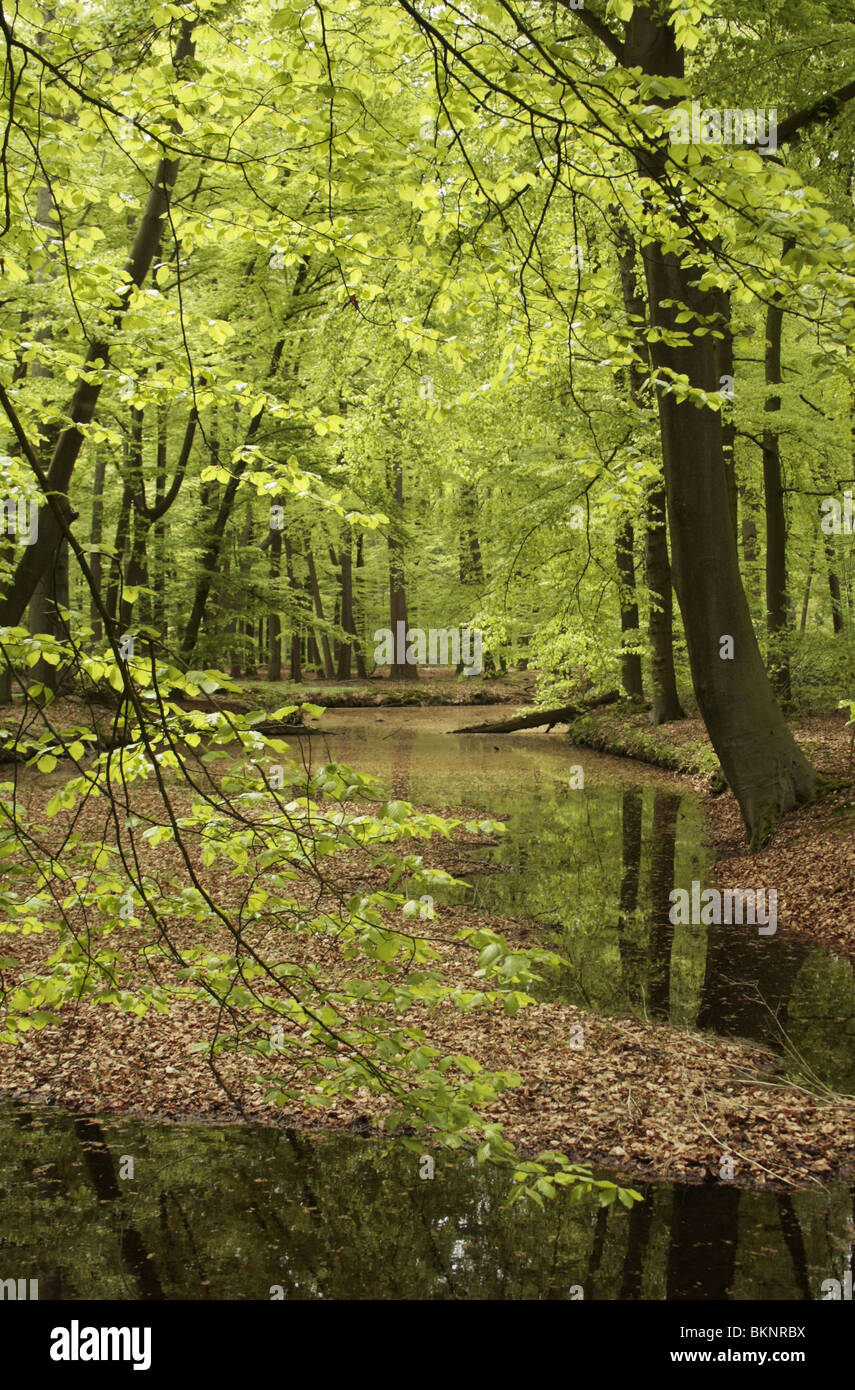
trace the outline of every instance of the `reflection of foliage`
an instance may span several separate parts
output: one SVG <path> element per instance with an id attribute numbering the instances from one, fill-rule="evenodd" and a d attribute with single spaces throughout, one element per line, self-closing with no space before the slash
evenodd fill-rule
<path id="1" fill-rule="evenodd" d="M 675 882 L 690 881 L 702 871 L 695 840 L 700 832 L 697 807 L 687 797 L 682 804 L 689 825 L 676 839 L 673 876 L 654 902 L 650 886 L 651 862 L 655 841 L 652 831 L 653 806 L 658 790 L 642 794 L 645 832 L 639 839 L 637 863 L 622 866 L 621 791 L 613 787 L 600 787 L 598 796 L 582 795 L 559 786 L 539 792 L 537 836 L 531 835 L 529 806 L 511 816 L 501 844 L 493 853 L 499 863 L 522 870 L 478 877 L 478 902 L 492 911 L 536 920 L 543 927 L 555 930 L 563 964 L 558 993 L 570 1003 L 599 1012 L 645 1016 L 653 975 L 664 963 L 652 943 L 663 912 L 667 924 L 668 892 Z M 672 948 L 669 926 L 667 937 L 673 981 L 677 981 L 672 1022 L 694 1022 L 703 980 L 705 932 L 676 933 Z M 621 870 L 632 869 L 639 881 L 638 900 L 627 914 L 621 902 Z M 531 987 L 538 998 L 555 996 L 555 985 L 550 981 Z M 687 972 L 681 965 L 687 950 L 693 963 Z"/>
<path id="2" fill-rule="evenodd" d="M 855 980 L 851 961 L 831 957 L 817 949 L 810 953 L 798 973 L 788 1002 L 785 1032 L 790 1043 L 791 1073 L 813 1089 L 818 1075 L 830 1089 L 853 1093 L 855 1086 L 852 1057 L 853 1041 L 852 1030 L 855 1017 Z"/>

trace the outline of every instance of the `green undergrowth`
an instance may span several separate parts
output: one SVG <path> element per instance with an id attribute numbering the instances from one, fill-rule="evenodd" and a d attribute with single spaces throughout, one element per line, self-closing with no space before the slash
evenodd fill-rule
<path id="1" fill-rule="evenodd" d="M 684 775 L 720 775 L 719 761 L 702 727 L 694 722 L 681 721 L 656 727 L 651 724 L 649 712 L 639 713 L 636 707 L 618 705 L 592 710 L 579 717 L 570 725 L 569 736 L 574 744 L 602 752 L 643 761 L 655 766 Z"/>

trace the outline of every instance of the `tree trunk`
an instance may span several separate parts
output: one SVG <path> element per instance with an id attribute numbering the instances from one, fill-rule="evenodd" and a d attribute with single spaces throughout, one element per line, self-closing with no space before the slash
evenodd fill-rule
<path id="1" fill-rule="evenodd" d="M 769 426 L 764 431 L 762 445 L 766 531 L 766 622 L 769 636 L 785 635 L 789 624 L 789 611 L 786 560 L 786 524 L 779 432 Z M 777 301 L 768 305 L 766 319 L 765 377 L 767 388 L 781 384 L 781 346 L 783 319 L 783 309 Z M 791 693 L 790 667 L 786 653 L 773 646 L 770 666 L 773 686 L 780 698 L 789 700 Z M 781 396 L 775 394 L 766 397 L 765 412 L 772 416 L 781 410 Z"/>
<path id="2" fill-rule="evenodd" d="M 168 626 L 166 600 L 167 585 L 166 564 L 166 527 L 162 519 L 165 510 L 167 469 L 166 411 L 160 407 L 157 412 L 157 442 L 155 496 L 155 508 L 162 518 L 154 525 L 152 575 L 154 594 L 152 609 L 152 626 L 158 632 L 161 643 L 165 644 L 168 638 Z"/>
<path id="3" fill-rule="evenodd" d="M 358 597 L 360 573 L 364 566 L 363 533 L 360 531 L 357 537 L 356 552 L 356 581 L 354 597 L 354 610 L 359 612 L 359 619 L 354 618 L 354 629 L 357 635 L 355 644 L 357 675 L 359 679 L 367 679 L 364 643 L 364 623 L 362 599 Z"/>
<path id="4" fill-rule="evenodd" d="M 619 593 L 622 645 L 621 668 L 623 689 L 630 698 L 643 699 L 641 657 L 639 653 L 625 650 L 628 643 L 637 647 L 639 640 L 639 622 L 636 595 L 634 549 L 634 531 L 630 520 L 625 520 L 618 529 L 615 542 L 615 551 L 619 580 Z"/>
<path id="5" fill-rule="evenodd" d="M 132 409 L 132 442 L 129 460 L 128 480 L 132 493 L 132 534 L 125 583 L 134 587 L 146 583 L 146 554 L 150 521 L 145 513 L 144 466 L 143 441 L 144 418 L 142 410 Z M 120 605 L 120 626 L 124 632 L 133 624 L 135 612 L 139 613 L 139 608 L 123 598 Z"/>
<path id="6" fill-rule="evenodd" d="M 182 639 L 181 652 L 185 660 L 189 660 L 197 641 L 212 586 L 219 562 L 228 523 L 231 516 L 241 479 L 251 456 L 248 449 L 240 459 L 232 464 L 231 474 L 222 494 L 216 516 L 209 531 L 206 545 L 199 563 L 199 575 L 194 595 L 194 599 Z M 247 444 L 251 443 L 257 431 L 261 416 L 257 415 L 250 424 L 246 437 Z M 283 339 L 276 344 L 273 356 L 277 363 L 282 349 Z"/>
<path id="7" fill-rule="evenodd" d="M 309 590 L 312 600 L 316 617 L 320 624 L 325 624 L 325 619 L 322 598 L 314 559 L 310 543 L 307 538 L 305 556 L 307 562 Z M 320 639 L 323 656 L 323 674 L 325 679 L 332 680 L 335 674 L 329 638 L 328 634 L 321 627 L 320 632 Z"/>
<path id="8" fill-rule="evenodd" d="M 645 552 L 645 571 L 649 597 L 648 629 L 651 648 L 652 721 L 655 726 L 685 718 L 677 690 L 673 654 L 673 597 L 670 562 L 668 552 L 666 522 L 666 498 L 664 484 L 657 483 L 648 491 L 646 511 Z"/>
<path id="9" fill-rule="evenodd" d="M 353 597 L 353 572 L 351 538 L 349 532 L 342 537 L 339 557 L 340 565 L 341 605 L 341 625 L 345 632 L 351 635 L 352 641 L 343 640 L 339 647 L 337 677 L 341 680 L 350 680 L 351 674 L 353 648 L 356 637 Z"/>
<path id="10" fill-rule="evenodd" d="M 653 688 L 652 722 L 656 725 L 685 717 L 677 693 L 673 657 L 673 598 L 666 528 L 666 503 L 664 483 L 658 482 L 651 487 L 647 495 L 645 534 L 645 576 L 649 593 L 648 632 L 651 648 L 651 672 Z M 634 361 L 629 370 L 629 394 L 636 412 L 650 410 L 650 402 L 644 382 L 649 372 L 649 352 L 640 327 L 649 321 L 645 299 L 640 287 L 637 269 L 637 247 L 629 228 L 617 212 L 619 273 L 625 312 L 637 335 L 636 350 L 647 366 L 646 372 Z"/>
<path id="11" fill-rule="evenodd" d="M 390 609 L 390 624 L 397 658 L 399 624 L 403 624 L 403 630 L 406 635 L 408 623 L 405 577 L 403 534 L 403 513 L 404 507 L 403 484 L 403 471 L 401 461 L 396 458 L 390 468 L 389 486 L 392 502 L 388 538 Z M 406 661 L 400 663 L 396 660 L 391 664 L 390 675 L 391 680 L 418 680 L 418 667 Z"/>
<path id="12" fill-rule="evenodd" d="M 780 815 L 813 796 L 817 777 L 787 727 L 763 663 L 741 582 L 724 464 L 721 417 L 717 411 L 702 409 L 659 387 L 658 396 L 674 578 L 684 624 L 693 682 L 699 708 L 728 782 L 736 795 L 750 842 L 756 847 L 767 842 Z M 675 320 L 682 305 L 706 322 L 717 312 L 716 295 L 698 288 L 699 271 L 654 243 L 645 246 L 643 255 L 650 311 L 655 326 L 668 334 L 687 333 Z M 648 74 L 683 77 L 683 61 L 669 25 L 647 8 L 637 6 L 627 27 L 625 65 L 641 67 Z M 717 352 L 712 337 L 688 335 L 683 346 L 654 341 L 651 352 L 657 371 L 685 376 L 692 387 L 711 394 L 719 389 Z M 652 148 L 638 148 L 636 158 L 641 175 L 663 178 L 662 153 Z"/>
<path id="13" fill-rule="evenodd" d="M 475 485 L 470 482 L 462 482 L 460 493 L 459 579 L 461 584 L 483 584 L 484 578 L 482 556 L 476 527 L 477 513 L 477 495 Z"/>
<path id="14" fill-rule="evenodd" d="M 291 631 L 289 665 L 289 679 L 293 682 L 303 682 L 302 660 L 301 632 L 298 614 L 300 610 L 299 593 L 293 563 L 293 552 L 289 537 L 285 533 L 284 538 L 286 569 L 291 599 L 292 622 Z"/>
<path id="15" fill-rule="evenodd" d="M 592 709 L 615 703 L 620 699 L 620 692 L 614 690 L 606 693 L 585 698 L 572 704 L 540 710 L 524 715 L 519 715 L 507 720 L 462 727 L 451 731 L 456 734 L 471 734 L 476 733 L 501 734 L 548 725 L 547 733 L 558 723 L 568 723 Z"/>
<path id="16" fill-rule="evenodd" d="M 738 511 L 738 491 L 735 467 L 735 443 L 736 433 L 731 391 L 734 385 L 735 377 L 733 338 L 730 326 L 730 296 L 720 293 L 720 310 L 724 321 L 722 327 L 723 337 L 716 341 L 717 367 L 720 393 L 723 399 L 722 412 L 722 452 L 727 490 L 734 536 L 738 535 L 739 524 Z"/>
<path id="17" fill-rule="evenodd" d="M 67 609 L 69 601 L 69 551 L 67 539 L 61 537 L 51 564 L 38 583 L 28 608 L 28 629 L 31 636 L 38 634 L 50 634 L 60 641 L 68 640 L 68 621 L 61 616 L 60 609 Z M 40 659 L 29 673 L 34 681 L 39 682 L 55 694 L 60 684 L 60 667 Z"/>
<path id="18" fill-rule="evenodd" d="M 752 501 L 746 489 L 742 488 L 740 492 L 742 506 L 740 532 L 742 548 L 742 554 L 746 593 L 752 610 L 758 613 L 763 606 L 760 595 L 759 573 L 758 569 L 759 555 L 757 525 L 752 509 Z"/>
<path id="19" fill-rule="evenodd" d="M 800 621 L 800 634 L 804 635 L 806 628 L 809 606 L 810 595 L 815 564 L 815 552 L 811 551 L 808 570 L 806 581 Z"/>
<path id="20" fill-rule="evenodd" d="M 234 679 L 240 678 L 240 660 L 238 647 L 239 641 L 239 621 L 235 611 L 230 603 L 225 627 L 229 664 L 229 675 Z M 221 575 L 226 586 L 232 569 L 232 556 L 227 548 L 222 552 L 221 567 Z"/>
<path id="21" fill-rule="evenodd" d="M 147 556 L 149 535 L 151 527 L 149 519 L 135 507 L 133 513 L 133 535 L 127 571 L 126 583 L 132 587 L 142 586 L 149 587 Z M 147 610 L 147 596 L 142 595 L 133 602 L 123 600 L 121 607 L 121 623 L 123 630 L 128 630 L 134 623 L 134 615 L 137 615 L 136 625 L 148 622 L 150 616 Z"/>
<path id="22" fill-rule="evenodd" d="M 103 449 L 96 458 L 92 492 L 92 509 L 90 535 L 90 567 L 97 592 L 101 594 L 102 578 L 102 558 L 100 550 L 103 534 L 104 489 L 106 473 L 106 456 Z M 104 637 L 101 613 L 94 596 L 90 596 L 90 621 L 95 642 L 101 643 Z"/>
<path id="23" fill-rule="evenodd" d="M 274 528 L 271 532 L 269 567 L 270 583 L 272 598 L 269 609 L 267 668 L 267 681 L 280 682 L 282 673 L 282 645 L 281 634 L 280 597 L 282 542 L 282 531 Z"/>
<path id="24" fill-rule="evenodd" d="M 824 534 L 823 539 L 827 565 L 829 589 L 831 600 L 833 631 L 835 635 L 844 632 L 844 620 L 840 581 L 835 565 L 834 546 L 830 537 Z"/>
<path id="25" fill-rule="evenodd" d="M 223 493 L 215 520 L 208 533 L 207 542 L 199 564 L 199 574 L 191 610 L 182 640 L 181 649 L 184 658 L 188 660 L 196 643 L 219 559 L 228 522 L 243 474 L 252 457 L 251 449 L 246 448 L 240 459 L 232 463 L 232 471 Z M 308 274 L 308 261 L 302 260 L 298 268 L 291 294 L 292 301 L 300 296 Z M 284 335 L 274 345 L 268 369 L 268 377 L 275 376 L 279 368 L 285 343 Z M 263 410 L 254 416 L 246 432 L 245 443 L 251 445 L 260 427 L 264 414 Z M 299 342 L 294 353 L 299 352 Z"/>
<path id="26" fill-rule="evenodd" d="M 249 569 L 252 561 L 251 552 L 253 520 L 251 498 L 246 499 L 243 523 L 239 540 L 239 552 L 237 556 L 237 586 L 231 597 L 231 603 L 235 606 L 237 639 L 236 650 L 238 665 L 234 675 L 254 676 L 253 666 L 254 646 L 254 622 L 246 613 Z"/>
<path id="27" fill-rule="evenodd" d="M 119 511 L 111 560 L 111 574 L 106 599 L 106 608 L 114 627 L 118 627 L 120 598 L 125 551 L 128 543 L 133 495 L 130 485 L 125 482 Z"/>

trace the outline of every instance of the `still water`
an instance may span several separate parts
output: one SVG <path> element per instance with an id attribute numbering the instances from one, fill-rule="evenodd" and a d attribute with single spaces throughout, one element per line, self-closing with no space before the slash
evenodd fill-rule
<path id="1" fill-rule="evenodd" d="M 312 1136 L 264 1127 L 135 1124 L 8 1108 L 0 1113 L 0 1276 L 39 1280 L 39 1299 L 269 1299 L 281 1292 L 286 1299 L 819 1299 L 823 1280 L 844 1275 L 852 1240 L 852 1194 L 843 1187 L 777 1196 L 722 1187 L 644 1186 L 645 1201 L 632 1209 L 595 1209 L 558 1198 L 543 1211 L 507 1206 L 505 1177 L 462 1158 L 438 1159 L 433 1180 L 420 1180 L 418 1155 L 350 1136 Z M 134 1178 L 121 1178 L 131 1157 Z"/>
<path id="2" fill-rule="evenodd" d="M 0 1107 L 0 1278 L 38 1278 L 40 1299 L 405 1299 L 819 1299 L 822 1282 L 851 1270 L 854 1192 L 842 1183 L 779 1195 L 728 1187 L 649 1184 L 633 1211 L 574 1205 L 561 1196 L 543 1210 L 506 1206 L 507 1178 L 461 1157 L 438 1158 L 433 1179 L 421 1179 L 417 1154 L 350 1135 L 310 1135 L 257 1126 L 163 1125 L 8 1107 Z M 793 1078 L 815 1076 L 843 1091 L 855 1090 L 855 987 L 851 963 L 795 940 L 780 923 L 776 936 L 760 938 L 740 928 L 670 927 L 668 894 L 705 874 L 699 803 L 670 777 L 570 748 L 560 734 L 456 735 L 449 731 L 484 717 L 479 710 L 332 710 L 324 721 L 330 737 L 303 740 L 305 757 L 344 760 L 380 777 L 395 795 L 436 807 L 461 806 L 510 819 L 499 848 L 473 851 L 469 900 L 490 911 L 536 919 L 569 960 L 556 992 L 589 1010 L 650 1018 L 762 1041 L 779 1049 Z M 584 790 L 571 788 L 572 765 L 584 768 Z"/>

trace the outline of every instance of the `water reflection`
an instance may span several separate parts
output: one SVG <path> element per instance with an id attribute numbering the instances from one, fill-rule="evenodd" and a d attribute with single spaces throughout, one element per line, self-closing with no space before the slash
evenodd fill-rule
<path id="1" fill-rule="evenodd" d="M 0 1276 L 38 1278 L 40 1299 L 269 1299 L 279 1287 L 286 1299 L 706 1299 L 820 1299 L 823 1279 L 842 1276 L 852 1241 L 852 1192 L 843 1186 L 782 1197 L 729 1188 L 649 1186 L 642 1206 L 595 1210 L 560 1198 L 543 1211 L 506 1206 L 506 1177 L 465 1160 L 437 1158 L 434 1180 L 420 1181 L 418 1154 L 345 1135 L 318 1137 L 256 1126 L 170 1126 L 76 1119 L 56 1110 L 36 1111 L 0 1110 Z M 134 1179 L 121 1179 L 121 1158 L 134 1156 Z"/>
<path id="2" fill-rule="evenodd" d="M 471 901 L 486 910 L 534 919 L 556 934 L 570 965 L 559 984 L 562 998 L 594 1011 L 655 1019 L 764 1043 L 782 1052 L 789 1076 L 803 1081 L 812 1074 L 837 1090 L 855 1094 L 855 979 L 851 962 L 805 943 L 780 923 L 775 937 L 761 937 L 750 926 L 672 926 L 669 920 L 670 890 L 703 879 L 707 860 L 699 801 L 675 780 L 570 747 L 560 736 L 531 733 L 495 737 L 451 734 L 443 731 L 471 720 L 471 711 L 428 710 L 400 712 L 386 710 L 365 720 L 364 711 L 331 711 L 329 753 L 372 770 L 400 795 L 428 805 L 457 805 L 508 816 L 507 833 L 497 850 L 474 852 Z M 571 789 L 571 764 L 584 766 L 584 790 Z"/>
<path id="3" fill-rule="evenodd" d="M 821 1297 L 821 1283 L 851 1268 L 853 1192 L 842 1184 L 783 1196 L 750 1192 L 719 1183 L 692 1188 L 651 1184 L 633 1211 L 576 1206 L 562 1196 L 544 1210 L 506 1206 L 505 1176 L 462 1159 L 437 1156 L 434 1180 L 421 1181 L 417 1154 L 347 1135 L 314 1137 L 270 1128 L 138 1124 L 9 1108 L 0 1111 L 0 1278 L 38 1278 L 41 1299 L 267 1299 L 276 1287 L 289 1299 L 568 1299 L 580 1287 L 586 1299 L 804 1299 Z M 397 794 L 428 805 L 466 807 L 508 817 L 508 832 L 497 849 L 472 854 L 471 897 L 489 911 L 532 917 L 557 936 L 570 964 L 558 986 L 566 998 L 593 1010 L 652 1018 L 780 1044 L 776 1015 L 809 1068 L 838 1088 L 855 1090 L 855 987 L 851 963 L 779 933 L 765 939 L 739 928 L 672 927 L 668 919 L 670 890 L 705 875 L 699 803 L 672 780 L 569 749 L 558 736 L 452 737 L 445 731 L 472 713 L 424 710 L 368 716 L 364 711 L 335 711 L 327 753 L 375 773 Z M 568 766 L 578 760 L 585 766 L 585 790 L 571 789 Z M 134 1178 L 122 1178 L 122 1156 L 134 1158 Z"/>

